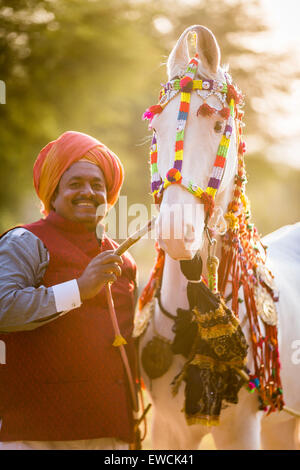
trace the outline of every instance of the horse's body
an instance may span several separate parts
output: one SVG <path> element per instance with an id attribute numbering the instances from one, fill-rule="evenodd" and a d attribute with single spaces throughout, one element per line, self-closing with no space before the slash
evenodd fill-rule
<path id="1" fill-rule="evenodd" d="M 186 359 L 178 354 L 173 356 L 172 367 L 161 377 L 150 381 L 144 372 L 144 380 L 151 396 L 154 408 L 152 426 L 153 447 L 157 449 L 197 449 L 203 436 L 212 431 L 217 448 L 224 449 L 297 448 L 296 437 L 297 419 L 281 411 L 266 417 L 264 412 L 258 410 L 258 401 L 256 393 L 251 394 L 243 388 L 239 392 L 239 404 L 225 406 L 221 413 L 219 426 L 187 425 L 183 411 L 185 385 L 181 384 L 177 395 L 173 396 L 170 384 L 176 375 L 181 371 Z M 204 223 L 204 210 L 198 199 L 179 185 L 173 183 L 164 191 L 157 225 L 159 243 L 166 253 L 161 288 L 161 302 L 167 311 L 175 316 L 178 308 L 188 309 L 186 289 L 187 281 L 180 269 L 179 259 L 191 259 L 198 250 L 203 261 L 203 275 L 207 274 L 205 266 L 208 247 L 203 233 Z M 300 274 L 300 224 L 279 230 L 267 237 L 264 243 L 268 245 L 268 263 L 274 275 L 280 294 L 277 306 L 279 320 L 278 324 L 282 382 L 285 402 L 288 407 L 300 410 L 300 361 L 294 348 L 299 347 L 300 333 L 300 316 L 299 312 L 300 296 L 299 282 Z M 184 145 L 183 172 L 203 187 L 208 179 L 220 136 L 214 132 L 216 117 L 197 117 L 196 112 L 203 100 L 193 92 Z M 185 31 L 172 51 L 168 63 L 169 80 L 175 75 L 182 74 L 188 61 L 186 37 L 189 30 L 197 31 L 198 39 L 198 52 L 201 60 L 200 67 L 201 75 L 210 78 L 224 79 L 224 72 L 219 66 L 220 59 L 219 50 L 214 36 L 205 28 L 198 26 Z M 169 103 L 161 114 L 153 118 L 152 127 L 156 129 L 158 140 L 158 167 L 161 175 L 165 175 L 172 164 L 174 156 L 174 137 L 179 99 L 178 95 Z M 216 204 L 225 213 L 232 196 L 235 174 L 237 169 L 236 138 L 233 131 L 225 172 L 216 199 Z M 172 341 L 175 335 L 172 330 L 173 320 L 165 316 L 155 299 L 155 308 L 152 320 L 140 342 L 141 350 L 156 333 Z M 250 344 L 245 308 L 241 304 L 239 312 L 240 321 L 246 338 Z M 188 216 L 181 219 L 176 212 L 184 205 L 189 206 Z M 218 255 L 220 255 L 221 235 L 217 237 Z M 249 352 L 249 370 L 253 366 Z"/>
<path id="2" fill-rule="evenodd" d="M 154 406 L 152 429 L 153 448 L 162 449 L 197 449 L 203 436 L 211 431 L 218 449 L 258 449 L 262 447 L 268 449 L 297 449 L 297 419 L 281 411 L 266 417 L 264 412 L 258 410 L 258 402 L 256 394 L 251 394 L 244 389 L 239 392 L 239 403 L 221 411 L 220 426 L 208 428 L 200 425 L 187 426 L 182 410 L 184 401 L 183 384 L 176 396 L 172 396 L 170 384 L 174 378 L 181 370 L 185 362 L 185 357 L 175 354 L 170 370 L 164 375 L 150 382 L 145 373 L 144 378 Z M 300 255 L 299 243 L 300 235 L 300 223 L 285 230 L 276 231 L 267 237 L 270 264 L 280 292 L 280 299 L 278 303 L 280 356 L 282 367 L 281 374 L 285 401 L 288 407 L 300 410 L 299 375 L 300 364 L 293 348 L 300 336 L 299 291 L 297 284 L 299 277 Z M 187 308 L 186 286 L 187 282 L 180 270 L 179 262 L 166 255 L 161 292 L 162 305 L 175 315 L 178 307 Z M 173 321 L 163 315 L 156 300 L 154 325 L 157 333 L 172 340 L 174 336 L 172 332 Z M 152 321 L 141 341 L 141 349 L 154 336 Z M 242 323 L 246 313 L 241 307 L 240 318 Z"/>

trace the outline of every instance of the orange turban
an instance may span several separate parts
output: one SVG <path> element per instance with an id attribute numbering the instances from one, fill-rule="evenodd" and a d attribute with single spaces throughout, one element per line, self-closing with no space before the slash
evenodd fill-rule
<path id="1" fill-rule="evenodd" d="M 103 144 L 96 139 L 86 134 L 73 131 L 69 131 L 64 133 L 57 139 L 47 144 L 40 152 L 35 162 L 33 170 L 34 184 L 37 194 L 43 205 L 43 213 L 47 216 L 51 209 L 51 199 L 63 173 L 75 162 L 83 158 L 99 166 L 103 173 L 106 182 L 107 198 L 107 202 L 112 206 L 117 201 L 124 178 L 124 169 L 118 157 Z"/>

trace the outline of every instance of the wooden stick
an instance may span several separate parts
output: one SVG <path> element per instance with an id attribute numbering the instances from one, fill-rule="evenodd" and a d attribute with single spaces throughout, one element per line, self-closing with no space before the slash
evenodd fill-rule
<path id="1" fill-rule="evenodd" d="M 115 250 L 115 254 L 120 256 L 134 244 L 139 240 L 149 231 L 153 229 L 156 218 L 154 216 L 147 224 L 133 234 L 128 238 Z M 127 355 L 123 343 L 118 345 L 120 352 L 121 356 L 125 369 L 128 380 L 132 403 L 134 411 L 137 412 L 139 408 L 138 403 L 137 395 L 136 395 L 134 382 L 131 371 Z M 120 331 L 115 311 L 113 299 L 111 291 L 110 282 L 106 286 L 106 293 L 109 310 L 110 315 L 112 323 L 116 338 L 123 338 Z M 145 415 L 145 411 L 143 415 Z"/>
<path id="2" fill-rule="evenodd" d="M 149 222 L 140 229 L 134 233 L 122 243 L 119 246 L 115 251 L 115 255 L 116 254 L 120 256 L 126 251 L 134 244 L 142 238 L 145 234 L 153 229 L 156 219 L 156 217 L 153 217 Z"/>
<path id="3" fill-rule="evenodd" d="M 131 371 L 127 355 L 123 344 L 119 344 L 119 348 L 121 356 L 125 369 L 128 380 L 133 409 L 136 413 L 138 410 L 138 403 L 136 394 L 135 389 L 134 382 Z M 120 337 L 121 335 L 115 311 L 114 304 L 111 292 L 110 283 L 106 284 L 106 292 L 109 310 L 110 315 L 113 325 L 114 331 L 116 336 Z"/>

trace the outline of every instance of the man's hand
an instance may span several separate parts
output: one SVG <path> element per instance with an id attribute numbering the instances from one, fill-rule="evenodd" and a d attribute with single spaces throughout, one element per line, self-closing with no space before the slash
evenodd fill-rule
<path id="1" fill-rule="evenodd" d="M 97 295 L 104 285 L 108 282 L 112 282 L 116 281 L 117 277 L 121 275 L 121 269 L 119 265 L 123 263 L 122 257 L 115 255 L 113 250 L 108 250 L 94 257 L 77 281 L 82 301 L 86 299 L 92 298 Z"/>

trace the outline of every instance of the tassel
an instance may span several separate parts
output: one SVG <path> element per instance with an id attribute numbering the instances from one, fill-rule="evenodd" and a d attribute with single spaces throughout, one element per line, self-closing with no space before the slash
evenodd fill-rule
<path id="1" fill-rule="evenodd" d="M 158 244 L 156 244 L 156 249 L 158 253 L 156 263 L 151 273 L 150 278 L 147 284 L 144 288 L 139 299 L 139 310 L 141 311 L 146 304 L 152 300 L 155 291 L 157 287 L 160 283 L 162 278 L 164 264 L 165 254 L 163 250 L 158 248 Z"/>
<path id="2" fill-rule="evenodd" d="M 208 116 L 209 117 L 213 115 L 216 112 L 214 108 L 213 108 L 206 103 L 203 103 L 199 108 L 197 112 L 197 116 L 202 115 L 204 117 Z"/>
<path id="3" fill-rule="evenodd" d="M 155 114 L 159 114 L 163 111 L 163 107 L 160 105 L 154 105 L 150 107 L 144 112 L 144 113 L 142 117 L 143 120 L 149 119 L 150 121 L 154 116 Z"/>
<path id="4" fill-rule="evenodd" d="M 230 114 L 230 109 L 227 107 L 223 107 L 222 110 L 219 111 L 220 116 L 225 119 L 227 120 L 229 118 Z"/>
<path id="5" fill-rule="evenodd" d="M 126 340 L 120 335 L 116 335 L 113 344 L 113 346 L 118 347 L 122 345 L 123 345 L 127 344 Z"/>
<path id="6" fill-rule="evenodd" d="M 231 99 L 233 99 L 235 103 L 235 105 L 239 104 L 242 100 L 242 96 L 241 93 L 238 92 L 233 85 L 228 84 L 227 86 L 228 88 L 226 99 L 228 104 L 230 104 Z"/>
<path id="7" fill-rule="evenodd" d="M 201 196 L 200 199 L 204 205 L 204 208 L 206 215 L 207 213 L 210 218 L 212 216 L 214 208 L 214 201 L 213 197 L 206 192 L 204 191 Z"/>

